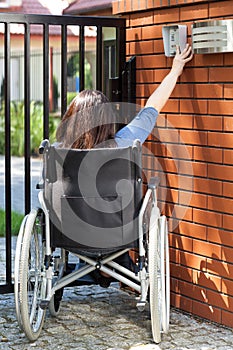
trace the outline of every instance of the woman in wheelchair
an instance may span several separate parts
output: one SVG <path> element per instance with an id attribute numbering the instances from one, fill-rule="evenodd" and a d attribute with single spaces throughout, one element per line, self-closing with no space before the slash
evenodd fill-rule
<path id="1" fill-rule="evenodd" d="M 158 207 L 156 190 L 159 182 L 157 178 L 151 178 L 147 186 L 147 190 L 143 199 L 142 185 L 141 145 L 151 133 L 160 112 L 170 96 L 186 63 L 192 59 L 191 48 L 188 44 L 182 52 L 177 48 L 170 72 L 148 99 L 144 108 L 125 126 L 116 131 L 116 120 L 112 106 L 104 94 L 95 90 L 84 90 L 75 97 L 57 128 L 57 141 L 52 147 L 47 139 L 41 142 L 40 152 L 43 156 L 44 174 L 44 182 L 40 189 L 38 196 L 40 207 L 34 208 L 23 219 L 17 239 L 14 274 L 15 302 L 17 319 L 20 327 L 31 341 L 35 341 L 41 334 L 47 306 L 52 316 L 58 316 L 63 289 L 66 286 L 98 283 L 104 287 L 108 286 L 112 279 L 124 284 L 138 292 L 136 307 L 142 312 L 149 301 L 153 340 L 158 344 L 161 339 L 161 332 L 167 332 L 169 327 L 170 290 L 169 283 L 169 254 L 167 221 L 165 216 L 161 215 Z M 129 255 L 131 248 L 136 248 L 138 252 L 137 265 L 133 262 Z M 69 255 L 75 256 L 77 264 L 70 263 Z"/>
<path id="2" fill-rule="evenodd" d="M 58 142 L 57 146 L 63 148 L 86 149 L 105 147 L 119 147 L 131 145 L 134 140 L 138 140 L 142 143 L 145 141 L 155 126 L 159 113 L 167 101 L 175 86 L 178 78 L 182 73 L 184 65 L 192 59 L 191 48 L 188 44 L 181 54 L 178 47 L 171 70 L 156 90 L 152 94 L 147 101 L 145 106 L 128 125 L 115 132 L 114 113 L 112 106 L 107 98 L 102 92 L 94 90 L 85 90 L 81 92 L 74 98 L 62 119 L 57 129 L 56 137 Z M 110 284 L 111 279 L 102 272 L 96 270 L 92 273 L 98 281 L 100 285 L 105 287 Z M 115 260 L 126 267 L 134 270 L 135 266 L 128 253 L 126 253 Z"/>

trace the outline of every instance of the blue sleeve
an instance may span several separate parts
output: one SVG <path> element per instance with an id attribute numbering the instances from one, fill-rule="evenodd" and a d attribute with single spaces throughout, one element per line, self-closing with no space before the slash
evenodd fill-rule
<path id="1" fill-rule="evenodd" d="M 137 139 L 142 143 L 144 142 L 152 131 L 155 125 L 158 115 L 158 113 L 156 109 L 152 107 L 146 107 L 141 110 L 133 120 L 127 125 L 118 131 L 115 135 L 115 140 L 118 146 L 125 146 L 128 144 L 132 144 L 133 141 Z"/>

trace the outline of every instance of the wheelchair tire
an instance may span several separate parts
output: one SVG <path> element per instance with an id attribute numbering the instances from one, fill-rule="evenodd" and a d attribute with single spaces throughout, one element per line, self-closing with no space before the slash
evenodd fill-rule
<path id="1" fill-rule="evenodd" d="M 64 255 L 66 255 L 65 261 L 66 260 L 65 264 L 68 264 L 68 257 L 66 254 L 64 249 L 61 249 L 60 254 L 56 251 L 53 254 L 53 273 L 52 286 L 53 286 L 63 277 L 64 273 L 64 263 L 62 257 Z M 51 298 L 49 302 L 48 308 L 51 316 L 53 317 L 57 317 L 60 311 L 61 302 L 63 295 L 64 287 L 56 291 L 52 297 Z M 59 260 L 56 264 L 55 260 L 57 259 Z M 58 255 L 55 254 L 57 253 Z"/>
<path id="2" fill-rule="evenodd" d="M 14 271 L 14 296 L 15 302 L 16 316 L 18 323 L 19 327 L 21 330 L 23 329 L 22 324 L 20 309 L 19 294 L 20 287 L 19 280 L 19 268 L 21 256 L 22 243 L 25 230 L 25 227 L 28 215 L 26 215 L 23 220 L 21 224 L 17 239 L 15 251 Z"/>
<path id="3" fill-rule="evenodd" d="M 170 278 L 169 257 L 169 253 L 168 232 L 168 228 L 166 218 L 164 215 L 159 218 L 159 227 L 158 236 L 159 234 L 158 242 L 160 242 L 160 249 L 159 247 L 160 254 L 160 278 L 161 284 L 160 288 L 161 288 L 160 294 L 161 312 L 161 328 L 163 333 L 167 333 L 169 329 L 170 313 Z"/>
<path id="4" fill-rule="evenodd" d="M 20 311 L 23 330 L 30 341 L 35 341 L 39 336 L 43 327 L 45 314 L 46 310 L 41 309 L 40 304 L 41 299 L 44 299 L 46 294 L 46 287 L 47 283 L 46 279 L 44 262 L 45 252 L 45 243 L 43 235 L 42 214 L 40 209 L 32 209 L 26 221 L 22 243 L 20 263 L 19 284 L 20 282 L 19 295 Z"/>
<path id="5" fill-rule="evenodd" d="M 153 338 L 156 344 L 161 342 L 161 333 L 167 333 L 169 329 L 170 311 L 170 282 L 169 259 L 168 231 L 166 217 L 164 216 L 157 217 L 159 216 L 154 215 L 154 223 L 151 223 L 149 233 L 149 268 L 150 290 L 150 306 L 152 330 Z"/>
<path id="6" fill-rule="evenodd" d="M 49 303 L 48 308 L 51 316 L 53 317 L 57 317 L 60 311 L 61 302 L 63 294 L 63 288 L 59 289 L 61 290 L 56 291 L 54 295 L 52 297 Z"/>
<path id="7" fill-rule="evenodd" d="M 150 306 L 151 326 L 153 339 L 155 343 L 160 343 L 161 339 L 161 313 L 159 291 L 159 276 L 158 272 L 159 270 L 158 247 L 158 233 L 159 227 L 158 222 L 159 218 L 158 208 L 153 207 L 151 213 L 149 231 L 149 242 L 148 246 L 149 254 L 148 259 L 149 257 L 148 265 L 149 263 L 149 300 Z"/>

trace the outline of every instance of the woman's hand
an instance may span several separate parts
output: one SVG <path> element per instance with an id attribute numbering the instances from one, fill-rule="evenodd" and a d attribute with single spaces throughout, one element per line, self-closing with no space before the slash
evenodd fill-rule
<path id="1" fill-rule="evenodd" d="M 178 44 L 176 47 L 176 54 L 173 60 L 172 68 L 171 69 L 171 73 L 175 73 L 177 76 L 178 78 L 182 73 L 183 69 L 186 63 L 190 61 L 192 59 L 193 55 L 191 46 L 188 44 L 187 43 L 185 48 L 181 53 Z"/>

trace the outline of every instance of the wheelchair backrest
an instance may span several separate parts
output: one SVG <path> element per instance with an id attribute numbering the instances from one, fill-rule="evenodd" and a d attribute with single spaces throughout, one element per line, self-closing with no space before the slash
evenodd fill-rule
<path id="1" fill-rule="evenodd" d="M 137 141 L 134 146 L 123 148 L 107 148 L 86 150 L 66 149 L 51 147 L 47 148 L 44 154 L 44 166 L 45 178 L 44 197 L 50 214 L 52 245 L 57 246 L 80 246 L 91 250 L 96 249 L 103 250 L 128 246 L 138 238 L 138 215 L 141 204 L 142 196 L 141 147 Z"/>

